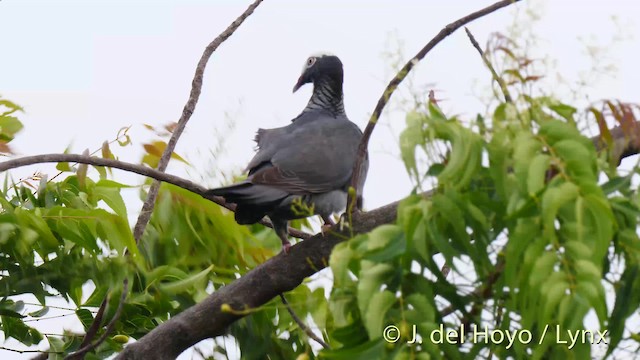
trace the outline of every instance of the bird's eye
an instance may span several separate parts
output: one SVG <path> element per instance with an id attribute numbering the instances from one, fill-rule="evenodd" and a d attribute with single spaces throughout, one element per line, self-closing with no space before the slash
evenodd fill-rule
<path id="1" fill-rule="evenodd" d="M 308 58 L 306 63 L 307 67 L 311 67 L 316 61 L 316 58 L 315 57 L 312 57 Z"/>

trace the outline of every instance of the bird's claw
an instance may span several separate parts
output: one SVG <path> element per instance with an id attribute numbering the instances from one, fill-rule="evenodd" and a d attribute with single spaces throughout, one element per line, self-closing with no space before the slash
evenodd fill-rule
<path id="1" fill-rule="evenodd" d="M 286 254 L 288 254 L 290 251 L 291 246 L 292 246 L 290 242 L 287 241 L 282 243 L 282 251 Z"/>
<path id="2" fill-rule="evenodd" d="M 331 224 L 323 224 L 325 225 L 321 225 L 320 229 L 323 237 L 330 231 L 333 225 Z"/>
<path id="3" fill-rule="evenodd" d="M 339 228 L 340 231 L 344 231 L 345 227 L 349 227 L 349 225 L 347 217 L 347 212 L 340 214 L 338 222 Z"/>

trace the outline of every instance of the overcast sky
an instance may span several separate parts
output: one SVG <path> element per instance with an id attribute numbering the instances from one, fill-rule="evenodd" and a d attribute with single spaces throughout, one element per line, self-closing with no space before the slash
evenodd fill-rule
<path id="1" fill-rule="evenodd" d="M 1 0 L 0 13 L 0 95 L 23 106 L 27 112 L 19 116 L 26 126 L 13 145 L 19 154 L 58 153 L 71 145 L 71 151 L 96 150 L 104 140 L 113 139 L 120 127 L 132 125 L 133 146 L 113 150 L 124 161 L 139 162 L 142 152 L 142 143 L 153 136 L 141 124 L 160 126 L 178 119 L 189 92 L 195 66 L 205 46 L 247 8 L 249 1 L 49 1 Z M 287 1 L 265 0 L 239 30 L 213 54 L 205 75 L 203 90 L 198 106 L 175 150 L 194 164 L 196 171 L 172 162 L 168 171 L 213 187 L 222 181 L 212 173 L 240 171 L 253 154 L 253 136 L 258 127 L 285 126 L 305 105 L 312 89 L 308 86 L 295 94 L 290 92 L 308 55 L 324 49 L 341 57 L 345 68 L 345 105 L 349 118 L 363 128 L 374 106 L 393 73 L 393 65 L 385 53 L 403 54 L 399 59 L 408 60 L 447 23 L 492 3 L 488 1 L 451 0 L 447 1 Z M 491 32 L 505 32 L 518 23 L 538 40 L 532 51 L 535 57 L 548 59 L 562 78 L 548 77 L 549 84 L 567 84 L 556 88 L 559 96 L 570 96 L 566 88 L 572 87 L 595 66 L 616 65 L 604 77 L 588 78 L 589 86 L 579 98 L 587 102 L 607 97 L 640 102 L 640 88 L 638 25 L 632 19 L 640 13 L 640 2 L 630 0 L 530 1 L 499 11 L 468 26 L 483 46 Z M 470 118 L 486 109 L 478 97 L 486 95 L 491 77 L 462 30 L 452 35 L 431 52 L 411 77 L 414 91 L 434 89 L 445 111 Z M 365 194 L 365 206 L 370 209 L 404 197 L 413 187 L 398 156 L 397 135 L 405 125 L 402 111 L 391 111 L 383 118 L 370 143 L 371 163 Z M 130 190 L 127 198 L 132 218 L 141 205 L 136 190 Z M 40 165 L 14 172 L 17 178 L 39 170 L 53 174 L 52 167 Z M 225 138 L 223 155 L 214 160 L 209 151 L 217 147 L 221 132 Z M 117 178 L 130 184 L 140 184 L 140 177 L 117 172 Z M 50 324 L 53 333 L 70 324 L 70 319 Z M 19 359 L 28 357 L 0 351 L 2 359 Z M 408 84 L 404 84 L 399 95 L 408 94 Z M 19 347 L 13 341 L 5 346 Z"/>

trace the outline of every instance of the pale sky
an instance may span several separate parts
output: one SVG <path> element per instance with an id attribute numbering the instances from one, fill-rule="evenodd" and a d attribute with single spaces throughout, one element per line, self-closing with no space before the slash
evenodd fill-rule
<path id="1" fill-rule="evenodd" d="M 245 10 L 250 1 L 50 1 L 0 0 L 0 95 L 23 106 L 27 113 L 19 115 L 26 127 L 13 144 L 19 154 L 59 153 L 70 145 L 73 153 L 98 149 L 103 141 L 114 138 L 120 127 L 132 125 L 133 146 L 112 149 L 122 161 L 139 162 L 143 143 L 153 137 L 141 124 L 160 126 L 178 119 L 187 99 L 195 66 L 205 46 Z M 253 137 L 257 128 L 285 126 L 305 106 L 311 91 L 310 85 L 295 94 L 290 92 L 308 55 L 324 49 L 341 57 L 345 68 L 345 106 L 349 118 L 363 128 L 379 97 L 394 73 L 386 52 L 401 53 L 402 64 L 412 56 L 446 24 L 493 2 L 487 1 L 397 1 L 287 1 L 265 0 L 239 30 L 214 53 L 205 73 L 203 90 L 198 106 L 175 150 L 195 166 L 187 172 L 182 164 L 172 162 L 167 171 L 210 186 L 220 185 L 221 179 L 210 176 L 220 171 L 230 172 L 242 169 L 253 154 Z M 515 23 L 524 23 L 525 33 L 540 39 L 532 50 L 536 57 L 549 59 L 566 84 L 574 85 L 584 73 L 591 73 L 593 65 L 588 49 L 602 65 L 615 64 L 616 70 L 593 81 L 583 94 L 593 101 L 606 97 L 640 102 L 640 72 L 636 66 L 640 53 L 639 25 L 632 20 L 640 11 L 640 2 L 630 0 L 538 1 L 529 1 L 504 9 L 468 25 L 482 46 L 493 31 L 505 32 Z M 486 109 L 477 96 L 486 96 L 491 77 L 463 31 L 458 31 L 435 48 L 412 75 L 413 90 L 435 89 L 444 111 L 470 118 Z M 365 190 L 365 207 L 371 209 L 406 196 L 413 187 L 398 156 L 397 135 L 404 127 L 404 112 L 391 110 L 382 120 L 370 142 L 371 165 Z M 136 188 L 126 194 L 132 219 L 141 205 Z M 16 179 L 39 170 L 53 175 L 52 166 L 40 165 L 13 172 Z M 67 319 L 42 325 L 53 334 L 71 325 L 71 319 Z M 209 151 L 219 145 L 216 132 L 224 134 L 224 154 L 214 161 Z M 115 179 L 131 184 L 141 184 L 142 178 L 117 171 Z M 554 75 L 546 80 L 564 97 L 569 94 Z M 2 359 L 23 359 L 29 356 L 0 351 Z M 409 93 L 406 82 L 394 99 L 398 100 Z M 531 26 L 530 10 L 539 17 Z M 20 348 L 13 340 L 4 346 Z"/>

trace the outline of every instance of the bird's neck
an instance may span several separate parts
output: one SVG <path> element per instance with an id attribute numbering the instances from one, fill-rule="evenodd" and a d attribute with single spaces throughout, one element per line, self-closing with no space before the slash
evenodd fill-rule
<path id="1" fill-rule="evenodd" d="M 345 115 L 343 100 L 342 82 L 333 80 L 328 78 L 322 78 L 316 80 L 314 83 L 313 93 L 306 107 L 303 111 L 304 112 L 316 110 L 327 110 L 336 115 Z"/>

